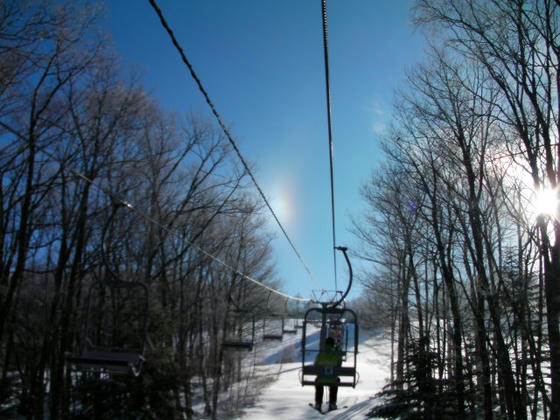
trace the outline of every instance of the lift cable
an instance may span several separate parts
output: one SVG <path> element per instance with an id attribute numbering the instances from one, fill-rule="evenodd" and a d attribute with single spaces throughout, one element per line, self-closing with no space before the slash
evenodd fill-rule
<path id="1" fill-rule="evenodd" d="M 87 176 L 79 171 L 63 163 L 55 156 L 43 147 L 38 147 L 42 152 L 60 165 L 61 169 L 67 169 L 76 176 L 82 179 L 97 189 L 108 195 L 114 203 L 117 203 L 126 207 L 140 215 L 141 217 L 157 226 L 169 234 L 174 236 L 181 237 L 181 239 L 186 241 L 189 245 L 194 247 L 200 252 L 214 261 L 231 270 L 242 277 L 274 293 L 287 299 L 303 302 L 308 302 L 312 299 L 303 298 L 292 296 L 275 289 L 248 275 L 243 273 L 236 268 L 209 252 L 205 250 L 200 246 L 193 242 L 177 234 L 174 230 L 167 227 L 162 224 L 130 202 L 119 197 L 112 191 L 99 185 Z"/>
<path id="2" fill-rule="evenodd" d="M 159 17 L 162 25 L 169 35 L 173 44 L 179 53 L 183 62 L 187 67 L 215 117 L 217 121 L 230 143 L 259 193 L 288 242 L 306 271 L 314 282 L 319 284 L 293 243 L 280 221 L 246 162 L 229 131 L 216 109 L 208 94 L 204 88 L 200 80 L 196 74 L 193 67 L 187 58 L 183 50 L 164 17 L 161 10 L 154 0 L 149 0 L 149 2 Z"/>
<path id="3" fill-rule="evenodd" d="M 322 0 L 322 18 L 324 61 L 325 71 L 326 93 L 327 116 L 328 124 L 329 159 L 330 167 L 330 179 L 331 201 L 332 227 L 333 249 L 334 270 L 335 290 L 337 290 L 337 275 L 336 252 L 336 240 L 335 217 L 334 179 L 333 156 L 332 122 L 331 117 L 331 102 L 330 93 L 329 70 L 328 47 L 328 34 L 327 17 L 326 0 Z"/>

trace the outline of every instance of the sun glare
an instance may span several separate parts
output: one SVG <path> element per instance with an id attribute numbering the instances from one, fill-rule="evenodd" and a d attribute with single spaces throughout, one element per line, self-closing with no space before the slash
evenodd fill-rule
<path id="1" fill-rule="evenodd" d="M 278 216 L 281 221 L 287 223 L 291 221 L 292 215 L 292 206 L 289 197 L 286 195 L 282 195 L 277 197 L 273 201 L 273 206 Z"/>
<path id="2" fill-rule="evenodd" d="M 276 179 L 274 182 L 267 186 L 267 191 L 270 191 L 270 204 L 281 223 L 289 224 L 293 222 L 295 210 L 294 198 L 291 183 L 286 179 Z"/>
<path id="3" fill-rule="evenodd" d="M 513 161 L 504 154 L 494 161 L 497 170 L 504 175 L 504 179 L 508 185 L 514 190 L 519 191 L 520 195 L 519 200 L 523 200 L 523 206 L 526 215 L 532 223 L 536 222 L 539 217 L 552 218 L 560 221 L 560 198 L 558 188 L 552 188 L 548 185 L 535 188 L 529 168 L 525 164 Z"/>
<path id="4" fill-rule="evenodd" d="M 538 215 L 543 216 L 556 217 L 558 213 L 558 206 L 559 202 L 558 197 L 558 193 L 556 189 L 550 188 L 540 188 L 537 192 L 534 205 L 536 211 Z"/>

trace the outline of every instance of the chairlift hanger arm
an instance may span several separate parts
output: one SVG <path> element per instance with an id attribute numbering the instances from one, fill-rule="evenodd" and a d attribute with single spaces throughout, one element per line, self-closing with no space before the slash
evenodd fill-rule
<path id="1" fill-rule="evenodd" d="M 351 290 L 353 278 L 353 273 L 351 264 L 349 258 L 347 254 L 347 247 L 345 247 L 340 246 L 334 248 L 339 251 L 343 252 L 349 271 L 349 280 L 348 285 L 346 290 L 341 297 L 337 302 L 331 305 L 332 308 L 336 307 L 342 303 L 343 303 L 350 290 Z"/>

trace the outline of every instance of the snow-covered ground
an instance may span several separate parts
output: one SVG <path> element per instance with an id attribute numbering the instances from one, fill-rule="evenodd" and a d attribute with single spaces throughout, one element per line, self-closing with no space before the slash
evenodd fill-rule
<path id="1" fill-rule="evenodd" d="M 389 376 L 390 354 L 390 343 L 387 337 L 380 333 L 374 334 L 365 332 L 361 334 L 357 363 L 357 368 L 360 378 L 356 388 L 346 387 L 340 387 L 338 394 L 338 410 L 322 415 L 307 405 L 314 401 L 314 387 L 310 386 L 302 387 L 299 382 L 299 371 L 301 367 L 301 362 L 296 362 L 301 359 L 300 336 L 286 337 L 283 341 L 256 349 L 263 364 L 258 367 L 259 372 L 265 375 L 273 375 L 277 378 L 263 389 L 261 394 L 257 399 L 254 405 L 246 409 L 238 419 L 249 420 L 273 420 L 320 419 L 326 418 L 333 419 L 362 419 L 375 403 L 375 395 L 387 382 Z M 328 399 L 328 390 L 323 398 Z M 313 331 L 309 331 L 310 335 L 317 334 Z M 327 408 L 325 403 L 322 408 Z"/>

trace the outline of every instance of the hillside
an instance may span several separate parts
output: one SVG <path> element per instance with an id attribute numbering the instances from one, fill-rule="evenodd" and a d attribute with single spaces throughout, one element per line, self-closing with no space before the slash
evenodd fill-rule
<path id="1" fill-rule="evenodd" d="M 301 367 L 299 347 L 300 337 L 289 338 L 271 347 L 261 349 L 258 357 L 262 358 L 262 364 L 258 368 L 263 375 L 274 375 L 275 379 L 264 388 L 252 406 L 248 407 L 238 419 L 259 420 L 284 420 L 325 418 L 334 419 L 362 419 L 374 403 L 375 395 L 384 386 L 389 375 L 390 357 L 390 342 L 384 334 L 363 332 L 361 337 L 358 358 L 358 370 L 360 377 L 359 382 L 355 389 L 349 388 L 340 388 L 338 398 L 339 409 L 323 416 L 307 405 L 314 400 L 314 388 L 309 386 L 303 387 L 299 384 L 298 374 Z M 311 336 L 318 332 L 311 332 Z"/>

